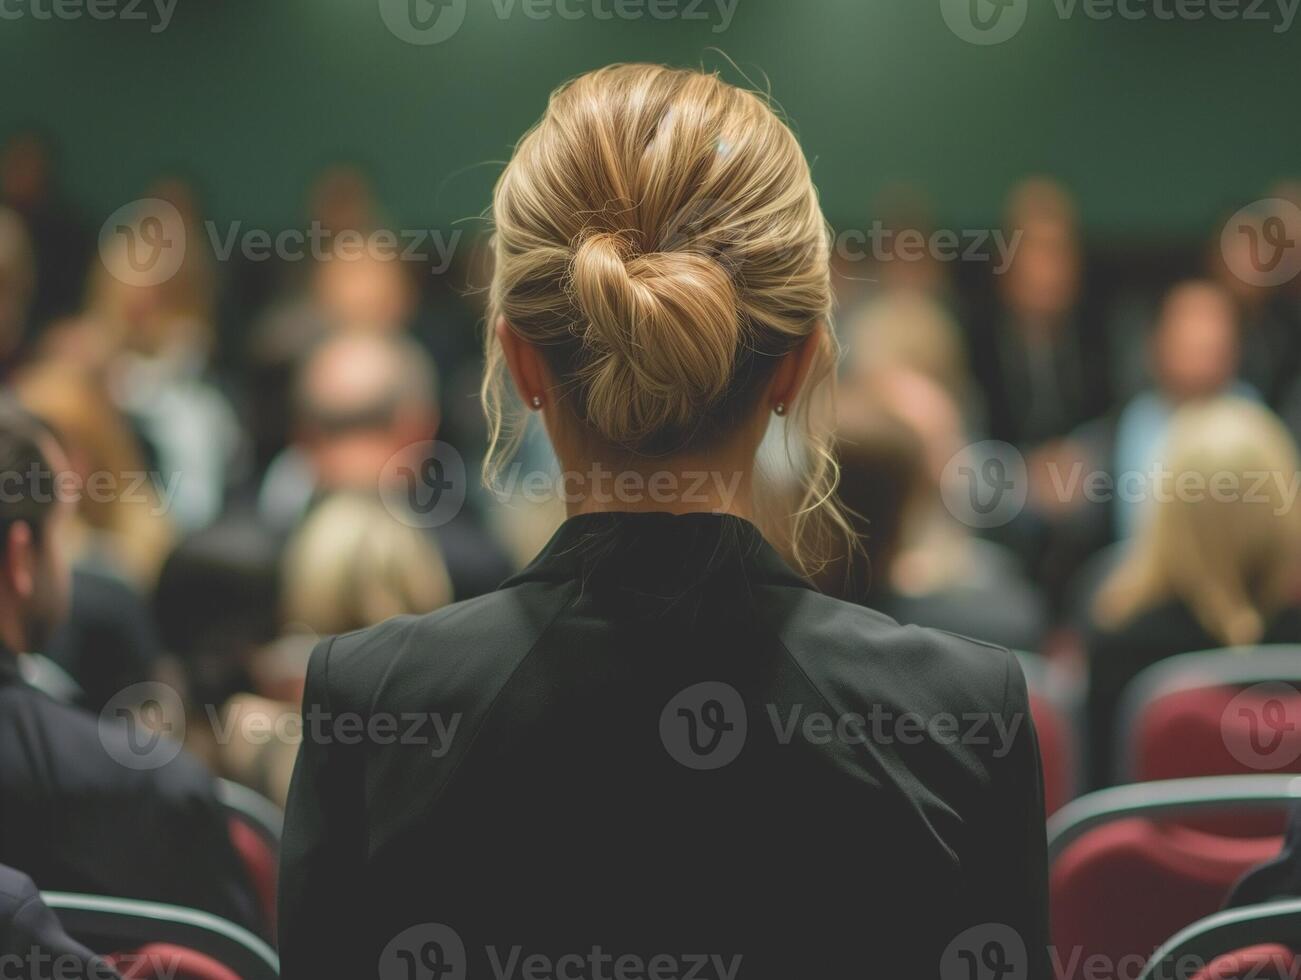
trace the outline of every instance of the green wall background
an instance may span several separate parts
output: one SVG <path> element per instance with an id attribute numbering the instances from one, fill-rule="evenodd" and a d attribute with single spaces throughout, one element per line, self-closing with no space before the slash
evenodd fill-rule
<path id="1" fill-rule="evenodd" d="M 729 30 L 716 34 L 710 21 L 531 19 L 519 11 L 503 20 L 490 0 L 474 0 L 457 36 L 434 46 L 407 45 L 385 29 L 376 0 L 178 0 L 170 27 L 155 35 L 144 22 L 0 19 L 0 134 L 31 120 L 58 135 L 66 184 L 94 217 L 136 197 L 162 169 L 180 167 L 199 179 L 211 217 L 274 229 L 301 223 L 305 182 L 326 162 L 342 156 L 368 164 L 395 221 L 403 227 L 444 227 L 482 212 L 497 168 L 517 136 L 542 110 L 548 90 L 566 77 L 613 60 L 652 60 L 721 67 L 735 80 L 728 58 L 757 80 L 765 77 L 804 141 L 830 218 L 841 227 L 862 227 L 881 187 L 904 180 L 928 190 L 941 220 L 953 227 L 980 227 L 996 220 L 1007 188 L 1028 171 L 1057 174 L 1076 191 L 1089 232 L 1123 239 L 1202 235 L 1228 207 L 1261 196 L 1271 180 L 1301 173 L 1301 18 L 1284 34 L 1257 22 L 1060 19 L 1052 0 L 1031 0 L 1025 27 L 1005 44 L 984 48 L 963 42 L 944 26 L 938 0 L 738 0 Z"/>

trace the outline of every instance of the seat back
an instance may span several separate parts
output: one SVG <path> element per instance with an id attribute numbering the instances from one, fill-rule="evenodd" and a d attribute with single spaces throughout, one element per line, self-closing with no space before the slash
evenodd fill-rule
<path id="1" fill-rule="evenodd" d="M 45 891 L 42 896 L 69 934 L 96 953 L 115 956 L 121 968 L 139 971 L 125 976 L 141 979 L 169 976 L 193 980 L 229 980 L 231 976 L 247 980 L 276 980 L 279 975 L 279 958 L 267 944 L 240 926 L 205 912 L 157 903 L 100 896 Z"/>
<path id="2" fill-rule="evenodd" d="M 1301 645 L 1270 645 L 1185 654 L 1165 660 L 1139 673 L 1122 693 L 1117 720 L 1117 780 L 1123 782 L 1260 772 L 1301 773 Z"/>
<path id="3" fill-rule="evenodd" d="M 1301 778 L 1273 776 L 1230 776 L 1129 785 L 1087 795 L 1064 808 L 1049 823 L 1050 884 L 1053 940 L 1060 977 L 1076 980 L 1093 957 L 1103 957 L 1108 964 L 1128 964 L 1137 969 L 1169 935 L 1220 908 L 1233 885 L 1248 869 L 1277 855 L 1281 847 L 1281 837 L 1245 838 L 1212 834 L 1186 825 L 1188 819 L 1213 814 L 1281 813 L 1301 795 Z"/>
<path id="4" fill-rule="evenodd" d="M 279 849 L 284 816 L 276 805 L 250 789 L 232 781 L 222 779 L 217 781 L 217 797 L 226 811 L 232 843 L 248 875 L 254 889 L 270 935 L 274 935 L 275 926 Z"/>
<path id="5" fill-rule="evenodd" d="M 1301 646 L 1265 646 L 1188 654 L 1164 661 L 1138 675 L 1122 696 L 1117 737 L 1118 778 L 1126 782 L 1265 772 L 1301 774 Z M 1225 835 L 1253 836 L 1282 833 L 1282 822 L 1271 812 L 1232 822 L 1203 817 L 1195 826 Z"/>
<path id="6" fill-rule="evenodd" d="M 1264 980 L 1275 977 L 1296 977 L 1298 962 L 1293 950 L 1301 947 L 1301 900 L 1291 899 L 1214 913 L 1188 926 L 1175 934 L 1156 951 L 1142 972 L 1140 980 L 1174 980 L 1192 976 L 1197 980 Z"/>

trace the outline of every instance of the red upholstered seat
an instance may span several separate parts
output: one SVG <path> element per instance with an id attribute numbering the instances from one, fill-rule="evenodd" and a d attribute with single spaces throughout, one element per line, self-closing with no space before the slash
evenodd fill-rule
<path id="1" fill-rule="evenodd" d="M 240 980 L 239 975 L 210 957 L 186 947 L 164 943 L 151 943 L 132 952 L 115 954 L 107 958 L 121 973 L 124 980 Z"/>
<path id="2" fill-rule="evenodd" d="M 1059 978 L 1077 980 L 1086 976 L 1090 957 L 1102 956 L 1114 969 L 1121 965 L 1134 974 L 1159 945 L 1182 928 L 1220 909 L 1232 885 L 1247 869 L 1277 855 L 1282 843 L 1279 837 L 1254 838 L 1226 837 L 1187 827 L 1140 818 L 1126 818 L 1096 826 L 1068 844 L 1053 863 L 1051 874 L 1052 926 Z"/>

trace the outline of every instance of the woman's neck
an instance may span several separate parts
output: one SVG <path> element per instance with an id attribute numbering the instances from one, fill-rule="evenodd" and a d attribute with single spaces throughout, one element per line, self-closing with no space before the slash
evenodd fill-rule
<path id="1" fill-rule="evenodd" d="M 754 511 L 752 494 L 753 460 L 744 465 L 721 456 L 707 458 L 623 461 L 583 460 L 561 460 L 562 473 L 559 488 L 568 516 L 604 512 L 724 513 L 752 520 Z"/>

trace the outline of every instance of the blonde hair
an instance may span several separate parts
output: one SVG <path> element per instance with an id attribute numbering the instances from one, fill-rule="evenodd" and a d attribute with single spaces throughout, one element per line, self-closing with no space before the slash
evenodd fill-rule
<path id="1" fill-rule="evenodd" d="M 859 374 L 902 367 L 914 370 L 939 383 L 956 402 L 962 403 L 969 397 L 971 384 L 967 372 L 967 352 L 957 323 L 941 303 L 922 292 L 910 289 L 896 289 L 870 300 L 854 318 L 848 331 L 851 369 Z"/>
<path id="2" fill-rule="evenodd" d="M 88 493 L 78 496 L 78 515 L 84 526 L 97 534 L 95 544 L 106 547 L 113 562 L 135 583 L 151 589 L 174 542 L 174 531 L 149 480 L 135 487 L 136 478 L 148 472 L 137 441 L 121 412 L 115 407 L 101 379 L 91 373 L 51 358 L 26 366 L 14 378 L 14 389 L 20 402 L 54 428 L 75 463 L 86 468 L 85 479 L 97 479 L 97 474 L 105 474 L 132 491 L 108 494 Z"/>
<path id="3" fill-rule="evenodd" d="M 442 555 L 425 531 L 399 521 L 375 498 L 341 491 L 316 506 L 289 542 L 283 564 L 282 618 L 287 626 L 324 635 L 357 630 L 397 615 L 430 612 L 452 601 L 452 586 Z"/>
<path id="4" fill-rule="evenodd" d="M 1174 599 L 1183 601 L 1217 642 L 1230 646 L 1259 643 L 1270 616 L 1288 602 L 1296 560 L 1301 554 L 1301 515 L 1290 496 L 1299 465 L 1296 445 L 1282 424 L 1266 409 L 1245 399 L 1226 397 L 1189 404 L 1179 410 L 1171 424 L 1161 482 L 1153 488 L 1155 499 L 1129 557 L 1102 586 L 1094 609 L 1101 624 L 1115 628 L 1157 603 Z M 1194 492 L 1180 490 L 1181 479 L 1196 487 Z"/>
<path id="5" fill-rule="evenodd" d="M 772 528 L 775 537 L 792 541 L 792 557 L 808 571 L 825 517 L 845 528 L 831 498 L 836 472 L 827 434 L 809 407 L 818 382 L 832 375 L 837 348 L 827 325 L 830 315 L 829 236 L 806 161 L 794 136 L 761 98 L 706 73 L 648 65 L 613 65 L 581 76 L 554 92 L 542 120 L 522 138 L 495 189 L 493 207 L 495 268 L 490 290 L 483 401 L 492 436 L 485 476 L 491 482 L 518 436 L 518 415 L 507 418 L 503 353 L 493 327 L 501 316 L 518 336 L 539 349 L 560 384 L 555 396 L 585 433 L 610 450 L 639 457 L 707 450 L 749 418 L 779 358 L 815 335 L 816 357 L 804 395 L 792 409 L 809 450 L 791 528 Z"/>

